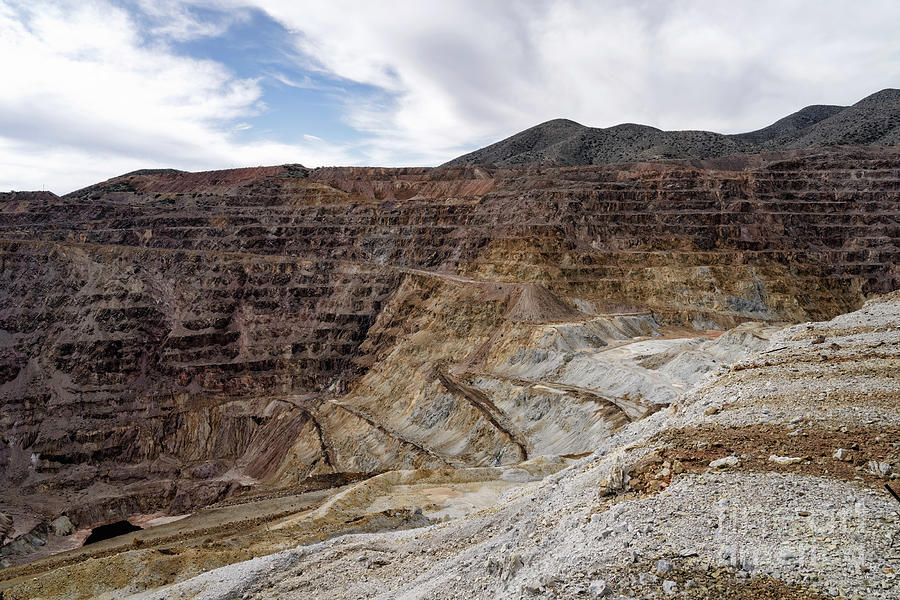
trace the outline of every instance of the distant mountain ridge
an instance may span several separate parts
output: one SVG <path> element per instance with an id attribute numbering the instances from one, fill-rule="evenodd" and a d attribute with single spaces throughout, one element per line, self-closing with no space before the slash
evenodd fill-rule
<path id="1" fill-rule="evenodd" d="M 532 163 L 570 166 L 664 159 L 693 159 L 714 158 L 734 154 L 828 146 L 855 145 L 894 146 L 900 144 L 900 89 L 888 88 L 873 94 L 850 106 L 814 105 L 806 107 L 766 127 L 752 132 L 731 135 L 705 131 L 664 131 L 650 126 L 628 123 L 605 128 L 588 127 L 567 119 L 556 119 L 543 123 L 488 146 L 453 159 L 441 166 L 456 166 L 474 164 L 510 165 Z"/>

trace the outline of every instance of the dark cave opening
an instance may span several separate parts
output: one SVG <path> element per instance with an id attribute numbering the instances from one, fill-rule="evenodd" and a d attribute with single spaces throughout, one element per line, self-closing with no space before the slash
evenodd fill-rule
<path id="1" fill-rule="evenodd" d="M 144 528 L 134 525 L 127 520 L 117 521 L 118 522 L 103 525 L 93 528 L 90 534 L 85 541 L 83 545 L 88 545 L 97 542 L 115 537 L 132 532 L 141 530 Z"/>

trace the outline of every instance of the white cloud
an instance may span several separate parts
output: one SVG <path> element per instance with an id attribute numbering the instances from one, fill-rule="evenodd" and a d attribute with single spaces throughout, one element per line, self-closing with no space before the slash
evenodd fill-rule
<path id="1" fill-rule="evenodd" d="M 339 87 L 332 85 L 327 85 L 316 81 L 308 75 L 298 78 L 294 77 L 290 77 L 281 72 L 270 72 L 266 75 L 286 86 L 300 89 L 339 92 L 346 92 Z"/>
<path id="2" fill-rule="evenodd" d="M 316 164 L 348 162 L 348 154 L 339 147 L 307 143 L 289 144 L 273 141 L 239 142 L 232 121 L 252 116 L 260 110 L 262 90 L 257 80 L 237 78 L 221 64 L 178 55 L 162 44 L 146 43 L 128 12 L 104 2 L 54 3 L 29 2 L 26 6 L 13 6 L 0 0 L 0 57 L 0 67 L 0 189 L 31 189 L 39 186 L 63 193 L 135 168 L 169 166 L 187 169 L 204 169 L 246 165 L 303 162 Z"/>
<path id="3" fill-rule="evenodd" d="M 226 32 L 236 22 L 247 20 L 248 16 L 247 12 L 243 10 L 238 10 L 223 4 L 217 7 L 222 8 L 230 8 L 230 10 L 216 12 L 212 20 L 202 20 L 190 11 L 190 7 L 198 3 L 189 1 L 175 0 L 138 0 L 137 4 L 142 12 L 154 22 L 151 32 L 156 35 L 179 41 L 195 40 L 208 37 L 216 37 Z"/>
<path id="4" fill-rule="evenodd" d="M 848 104 L 884 87 L 900 87 L 900 2 L 871 0 L 864 7 L 833 0 L 722 2 L 707 0 L 563 0 L 372 1 L 254 0 L 132 0 L 122 8 L 107 0 L 0 2 L 0 189 L 47 186 L 60 193 L 135 168 L 159 166 L 198 169 L 269 163 L 410 165 L 433 164 L 548 119 L 564 116 L 595 127 L 635 121 L 669 129 L 704 128 L 732 133 L 759 128 L 805 105 L 816 103 Z M 294 47 L 282 50 L 311 75 L 289 72 L 283 64 L 269 65 L 259 74 L 287 86 L 317 91 L 338 101 L 345 122 L 359 131 L 360 139 L 351 147 L 300 135 L 293 144 L 275 140 L 246 142 L 253 117 L 267 110 L 261 79 L 239 78 L 223 64 L 177 54 L 172 43 L 218 36 L 253 10 L 261 9 L 293 33 Z M 359 92 L 359 86 L 322 84 L 342 80 L 364 84 L 373 92 Z M 257 137 L 278 128 L 252 128 Z"/>
<path id="5" fill-rule="evenodd" d="M 384 3 L 360 1 L 247 0 L 298 33 L 297 46 L 324 72 L 384 89 L 394 101 L 347 103 L 346 121 L 374 137 L 366 147 L 367 155 L 378 163 L 434 162 L 550 118 L 567 117 L 595 127 L 625 122 L 641 122 L 668 129 L 702 128 L 731 132 L 753 130 L 812 103 L 850 103 L 882 88 L 900 85 L 900 3 L 889 0 L 866 2 L 865 7 L 833 0 L 735 2 L 699 1 L 543 1 L 459 0 L 452 2 L 393 1 L 387 10 Z"/>

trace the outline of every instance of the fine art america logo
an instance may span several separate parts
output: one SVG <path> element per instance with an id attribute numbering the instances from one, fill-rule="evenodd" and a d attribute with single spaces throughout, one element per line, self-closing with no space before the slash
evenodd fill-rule
<path id="1" fill-rule="evenodd" d="M 720 545 L 721 558 L 735 568 L 750 572 L 759 564 L 781 564 L 790 572 L 792 566 L 802 566 L 806 569 L 825 563 L 843 563 L 865 574 L 874 565 L 900 561 L 900 521 L 879 503 L 862 501 L 825 503 L 807 510 L 775 505 L 765 506 L 739 506 L 727 499 L 717 501 L 718 525 L 715 538 Z M 884 521 L 890 521 L 897 525 L 892 533 L 884 534 Z M 900 503 L 900 497 L 889 485 L 884 486 Z M 746 535 L 748 528 L 760 535 Z"/>

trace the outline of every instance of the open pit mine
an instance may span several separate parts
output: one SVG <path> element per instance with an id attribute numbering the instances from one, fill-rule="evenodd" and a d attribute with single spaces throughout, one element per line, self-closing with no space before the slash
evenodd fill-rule
<path id="1" fill-rule="evenodd" d="M 894 128 L 873 143 L 768 148 L 725 146 L 711 155 L 564 161 L 543 146 L 540 160 L 464 157 L 438 168 L 308 168 L 290 165 L 195 173 L 167 170 L 136 171 L 60 197 L 50 192 L 0 193 L 0 592 L 3 600 L 66 598 L 687 598 L 900 598 L 900 475 L 900 167 L 898 94 L 882 94 L 896 103 L 875 121 Z M 860 119 L 860 110 L 832 108 L 795 126 L 807 138 L 838 117 Z"/>

